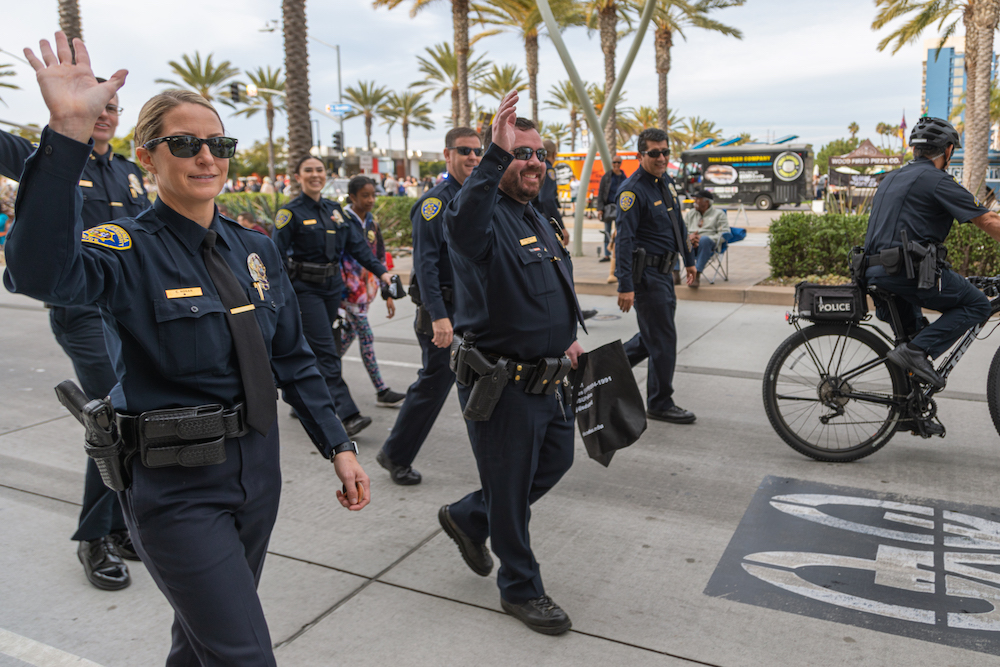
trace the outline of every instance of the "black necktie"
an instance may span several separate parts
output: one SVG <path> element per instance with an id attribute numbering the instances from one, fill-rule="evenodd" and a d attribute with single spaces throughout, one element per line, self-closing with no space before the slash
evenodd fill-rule
<path id="1" fill-rule="evenodd" d="M 245 291 L 241 286 L 232 270 L 215 248 L 218 233 L 208 229 L 203 244 L 203 257 L 210 276 L 226 309 L 226 315 L 237 357 L 245 395 L 248 425 L 262 435 L 266 435 L 277 416 L 275 385 L 269 357 L 259 325 Z"/>
<path id="2" fill-rule="evenodd" d="M 573 304 L 578 321 L 586 333 L 587 330 L 572 280 L 570 279 L 569 270 L 561 260 L 552 262 L 557 265 L 556 269 L 569 293 L 572 297 Z M 551 228 L 551 224 L 547 224 L 542 221 L 541 217 L 530 204 L 525 207 L 525 216 L 535 230 L 539 240 L 548 239 L 549 235 L 546 231 L 546 227 Z M 555 237 L 556 233 L 553 228 L 552 231 L 553 242 L 560 243 Z M 558 251 L 554 248 L 552 254 L 553 258 L 558 257 Z"/>
<path id="3" fill-rule="evenodd" d="M 674 234 L 675 243 L 677 247 L 676 252 L 678 253 L 681 264 L 685 264 L 685 259 L 686 241 L 678 223 L 680 212 L 676 205 L 677 203 L 667 188 L 664 179 L 657 179 L 657 184 L 662 196 L 664 205 L 668 207 L 668 216 L 671 221 Z"/>

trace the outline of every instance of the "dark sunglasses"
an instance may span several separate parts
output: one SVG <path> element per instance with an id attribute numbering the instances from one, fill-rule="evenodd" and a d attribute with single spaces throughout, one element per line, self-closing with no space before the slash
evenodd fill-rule
<path id="1" fill-rule="evenodd" d="M 665 150 L 655 149 L 653 150 L 642 151 L 642 154 L 650 157 L 654 159 L 658 159 L 662 156 L 667 158 L 670 154 L 670 150 Z"/>
<path id="2" fill-rule="evenodd" d="M 212 155 L 218 158 L 231 158 L 235 155 L 237 140 L 229 137 L 215 137 L 207 139 L 203 139 L 192 136 L 172 136 L 153 139 L 142 145 L 149 151 L 161 143 L 166 143 L 171 154 L 176 157 L 183 158 L 193 158 L 201 151 L 202 144 L 207 144 Z"/>
<path id="3" fill-rule="evenodd" d="M 482 147 L 475 148 L 464 146 L 451 146 L 445 148 L 456 151 L 462 156 L 467 156 L 471 153 L 475 154 L 476 157 L 481 157 L 484 151 Z"/>
<path id="4" fill-rule="evenodd" d="M 536 155 L 539 161 L 544 161 L 547 155 L 547 151 L 543 148 L 536 149 L 532 149 L 528 147 L 515 147 L 511 152 L 515 159 L 527 161 L 531 159 L 532 154 Z"/>

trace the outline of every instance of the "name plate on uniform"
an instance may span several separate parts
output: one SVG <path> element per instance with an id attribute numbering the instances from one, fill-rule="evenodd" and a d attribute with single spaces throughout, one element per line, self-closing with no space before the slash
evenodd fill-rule
<path id="1" fill-rule="evenodd" d="M 658 200 L 653 203 L 654 208 L 656 206 L 662 205 L 662 200 Z"/>
<path id="2" fill-rule="evenodd" d="M 203 291 L 201 287 L 192 287 L 190 288 L 185 288 L 166 290 L 165 293 L 167 299 L 181 298 L 203 296 Z"/>
<path id="3" fill-rule="evenodd" d="M 303 225 L 313 225 L 317 224 L 317 220 L 315 219 L 310 219 L 308 220 L 303 220 Z"/>
<path id="4" fill-rule="evenodd" d="M 92 181 L 86 180 L 81 179 L 79 182 L 79 186 L 82 187 L 86 187 L 91 188 L 94 186 L 93 185 Z"/>
<path id="5" fill-rule="evenodd" d="M 520 240 L 520 245 L 525 246 L 537 242 L 537 236 L 531 236 Z"/>

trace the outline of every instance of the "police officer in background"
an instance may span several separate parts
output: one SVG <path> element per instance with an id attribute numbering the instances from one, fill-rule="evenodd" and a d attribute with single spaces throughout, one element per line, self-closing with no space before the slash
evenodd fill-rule
<path id="1" fill-rule="evenodd" d="M 528 531 L 529 506 L 551 489 L 571 466 L 573 457 L 573 410 L 563 395 L 562 380 L 583 350 L 576 340 L 576 324 L 583 321 L 574 291 L 570 258 L 551 225 L 530 206 L 545 177 L 545 149 L 532 121 L 516 117 L 517 92 L 511 90 L 502 101 L 492 124 L 492 144 L 445 211 L 444 225 L 454 267 L 456 307 L 455 316 L 456 343 L 461 338 L 454 363 L 459 383 L 459 394 L 478 467 L 482 488 L 439 510 L 439 522 L 457 545 L 467 565 L 478 575 L 489 576 L 494 564 L 485 544 L 488 537 L 501 562 L 498 577 L 502 608 L 533 630 L 546 634 L 560 634 L 572 627 L 568 615 L 545 593 L 538 564 L 531 550 Z"/>
<path id="2" fill-rule="evenodd" d="M 696 274 L 694 258 L 686 242 L 687 236 L 673 179 L 666 172 L 669 154 L 669 138 L 664 130 L 649 128 L 638 135 L 637 147 L 640 157 L 640 166 L 620 187 L 618 198 L 615 275 L 618 279 L 618 305 L 624 313 L 636 307 L 639 332 L 624 345 L 632 367 L 648 357 L 650 365 L 647 380 L 647 414 L 649 418 L 679 424 L 694 423 L 696 415 L 674 404 L 672 384 L 676 359 L 675 295 L 672 274 L 675 258 L 680 254 L 686 268 L 688 285 L 693 284 Z"/>
<path id="3" fill-rule="evenodd" d="M 546 151 L 545 165 L 546 169 L 545 176 L 537 196 L 532 200 L 532 204 L 545 220 L 554 219 L 562 226 L 562 212 L 559 204 L 558 189 L 553 161 L 557 153 L 557 146 L 553 140 L 543 140 L 543 146 Z M 569 241 L 564 237 L 564 244 Z"/>
<path id="4" fill-rule="evenodd" d="M 421 483 L 421 474 L 412 468 L 412 464 L 437 417 L 455 381 L 455 373 L 448 367 L 455 315 L 452 265 L 444 236 L 443 215 L 448 204 L 457 194 L 473 169 L 479 164 L 483 150 L 479 135 L 469 127 L 455 127 L 446 134 L 444 152 L 448 173 L 445 179 L 422 196 L 410 210 L 413 241 L 413 276 L 409 293 L 419 301 L 414 327 L 422 352 L 423 365 L 416 380 L 407 391 L 406 398 L 391 433 L 376 457 L 376 461 L 389 471 L 392 481 L 401 485 L 415 485 Z"/>
<path id="5" fill-rule="evenodd" d="M 135 164 L 111 150 L 110 141 L 114 136 L 122 110 L 115 95 L 98 118 L 92 132 L 93 146 L 79 183 L 83 198 L 82 215 L 86 229 L 120 218 L 135 217 L 151 205 L 142 185 L 143 173 Z M 83 499 L 78 528 L 72 539 L 79 541 L 78 555 L 88 579 L 94 586 L 104 590 L 120 590 L 130 585 L 130 574 L 122 558 L 137 560 L 116 495 L 104 485 L 94 461 L 88 458 Z M 99 308 L 95 305 L 73 305 L 69 306 L 50 306 L 50 325 L 57 341 L 71 360 L 84 393 L 91 399 L 106 397 L 117 381 L 105 341 L 105 332 Z M 0 174 L 18 180 L 25 161 L 34 149 L 27 140 L 3 132 L 0 144 Z"/>
<path id="6" fill-rule="evenodd" d="M 955 150 L 961 147 L 959 134 L 951 124 L 941 119 L 923 116 L 911 131 L 910 141 L 915 160 L 885 176 L 874 197 L 865 240 L 866 277 L 869 283 L 892 293 L 907 335 L 917 334 L 910 340 L 898 346 L 887 355 L 888 360 L 912 373 L 923 381 L 940 388 L 945 383 L 928 359 L 938 357 L 971 327 L 989 317 L 990 307 L 987 297 L 944 263 L 943 245 L 955 219 L 960 223 L 970 222 L 1000 242 L 1000 216 L 989 210 L 945 171 Z M 922 307 L 940 311 L 942 316 L 929 325 L 921 313 Z M 880 301 L 875 312 L 881 320 L 890 321 L 888 305 Z M 904 254 L 909 253 L 911 266 L 918 269 L 908 277 Z M 943 432 L 943 426 L 928 423 L 932 433 Z M 920 284 L 919 274 L 926 276 L 925 284 Z M 929 263 L 923 271 L 920 266 L 923 261 Z"/>
<path id="7" fill-rule="evenodd" d="M 387 285 L 391 277 L 384 265 L 375 258 L 358 225 L 349 223 L 338 203 L 322 197 L 322 190 L 327 180 L 326 166 L 314 156 L 305 156 L 294 168 L 293 175 L 302 188 L 301 194 L 286 204 L 275 216 L 274 241 L 282 256 L 288 258 L 289 275 L 298 298 L 305 337 L 317 358 L 317 364 L 326 380 L 338 414 L 349 436 L 353 436 L 371 424 L 371 418 L 361 415 L 342 376 L 342 364 L 332 326 L 337 319 L 344 289 L 341 270 L 342 256 L 345 250 L 363 266 Z"/>

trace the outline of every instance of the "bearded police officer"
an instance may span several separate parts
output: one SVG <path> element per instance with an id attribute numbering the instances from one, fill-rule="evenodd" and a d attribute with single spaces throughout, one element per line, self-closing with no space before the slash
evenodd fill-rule
<path id="1" fill-rule="evenodd" d="M 412 464 L 438 415 L 455 381 L 455 375 L 448 366 L 455 314 L 452 265 L 444 235 L 443 219 L 446 206 L 457 194 L 473 169 L 479 164 L 483 149 L 478 134 L 469 127 L 455 127 L 446 134 L 444 151 L 448 174 L 444 180 L 422 196 L 411 209 L 413 244 L 413 275 L 410 294 L 420 300 L 415 321 L 416 335 L 422 351 L 423 364 L 416 381 L 407 389 L 406 399 L 389 436 L 376 458 L 377 462 L 389 471 L 392 481 L 401 485 L 420 484 L 421 474 L 412 468 Z"/>
<path id="2" fill-rule="evenodd" d="M 136 216 L 150 206 L 142 183 L 143 173 L 134 163 L 111 150 L 110 141 L 114 136 L 122 110 L 115 95 L 98 118 L 92 131 L 93 147 L 78 184 L 83 197 L 82 216 L 86 230 L 116 219 Z M 105 590 L 118 590 L 129 586 L 130 574 L 122 558 L 137 560 L 116 494 L 104 485 L 94 461 L 88 458 L 83 499 L 78 528 L 72 539 L 78 541 L 78 555 L 88 579 L 95 587 Z M 105 398 L 117 381 L 105 338 L 106 333 L 99 308 L 95 305 L 51 306 L 50 325 L 57 341 L 72 361 L 75 373 L 88 399 Z M 35 148 L 26 140 L 3 132 L 0 144 L 0 174 L 13 179 L 19 179 L 25 161 Z M 116 336 L 109 333 L 111 346 L 117 346 Z"/>
<path id="3" fill-rule="evenodd" d="M 444 224 L 454 267 L 456 304 L 454 360 L 460 397 L 483 488 L 440 510 L 439 519 L 447 534 L 456 542 L 467 565 L 480 576 L 489 576 L 494 563 L 485 545 L 487 537 L 501 562 L 498 577 L 502 608 L 537 632 L 560 635 L 572 626 L 567 614 L 547 595 L 528 539 L 529 506 L 551 489 L 571 466 L 573 455 L 573 411 L 563 395 L 563 380 L 583 349 L 576 341 L 576 322 L 583 322 L 573 287 L 571 259 L 551 226 L 530 205 L 545 177 L 545 154 L 540 136 L 531 120 L 516 117 L 517 92 L 507 93 L 492 123 L 492 145 L 444 212 Z"/>
<path id="4" fill-rule="evenodd" d="M 692 254 L 685 241 L 687 237 L 673 180 L 666 172 L 669 153 L 668 135 L 660 129 L 650 128 L 639 133 L 637 145 L 641 166 L 620 186 L 618 198 L 615 275 L 618 279 L 618 305 L 624 313 L 636 307 L 639 332 L 624 345 L 632 367 L 648 357 L 649 367 L 647 382 L 647 415 L 652 419 L 680 424 L 694 423 L 696 415 L 674 404 L 672 383 L 676 360 L 675 295 L 672 274 L 675 258 L 680 254 L 686 267 L 688 285 L 692 285 L 697 275 Z"/>
<path id="5" fill-rule="evenodd" d="M 892 293 L 907 336 L 917 334 L 908 342 L 899 345 L 887 355 L 888 360 L 912 373 L 921 380 L 940 388 L 944 382 L 929 360 L 943 354 L 968 328 L 990 316 L 990 306 L 987 297 L 944 263 L 944 243 L 955 219 L 960 223 L 971 222 L 996 240 L 1000 240 L 1000 216 L 990 211 L 945 171 L 955 150 L 962 147 L 958 133 L 950 123 L 939 118 L 923 117 L 914 128 L 909 139 L 915 159 L 902 168 L 886 175 L 879 187 L 873 201 L 865 243 L 866 276 L 869 283 Z M 941 316 L 930 325 L 922 316 L 921 307 L 941 311 Z M 890 321 L 888 305 L 880 302 L 875 310 L 880 319 Z M 929 424 L 933 433 L 944 430 L 939 424 Z M 902 338 L 905 332 L 895 332 Z"/>

